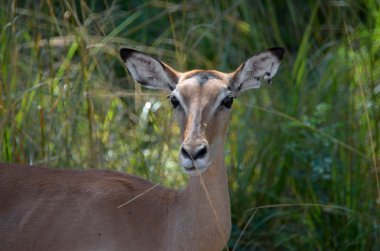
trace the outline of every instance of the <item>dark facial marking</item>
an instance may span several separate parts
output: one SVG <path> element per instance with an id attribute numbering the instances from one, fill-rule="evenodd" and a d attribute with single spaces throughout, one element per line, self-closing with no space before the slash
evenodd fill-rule
<path id="1" fill-rule="evenodd" d="M 210 79 L 221 79 L 220 77 L 210 72 L 204 71 L 206 72 L 197 72 L 187 77 L 186 79 L 192 78 L 196 78 L 199 84 L 202 85 L 206 84 Z"/>
<path id="2" fill-rule="evenodd" d="M 213 75 L 211 75 L 207 73 L 202 73 L 200 74 L 199 74 L 195 76 L 197 79 L 200 85 L 204 85 L 209 79 L 213 78 Z"/>

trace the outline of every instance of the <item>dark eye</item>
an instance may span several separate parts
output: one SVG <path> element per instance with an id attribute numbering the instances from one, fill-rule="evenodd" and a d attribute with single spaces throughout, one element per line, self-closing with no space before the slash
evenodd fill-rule
<path id="1" fill-rule="evenodd" d="M 222 105 L 229 109 L 230 109 L 233 103 L 233 97 L 229 96 L 227 96 L 221 103 Z"/>
<path id="2" fill-rule="evenodd" d="M 173 106 L 173 108 L 175 108 L 180 104 L 178 100 L 175 96 L 171 96 L 170 99 L 170 101 Z"/>

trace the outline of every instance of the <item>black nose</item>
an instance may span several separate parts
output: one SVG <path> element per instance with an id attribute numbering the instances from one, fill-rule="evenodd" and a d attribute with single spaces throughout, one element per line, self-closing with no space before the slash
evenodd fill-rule
<path id="1" fill-rule="evenodd" d="M 207 147 L 204 145 L 203 145 L 199 148 L 198 148 L 193 159 L 196 160 L 194 159 L 202 158 L 206 155 L 207 151 Z"/>
<path id="2" fill-rule="evenodd" d="M 202 158 L 207 154 L 207 146 L 203 144 L 197 147 L 195 147 L 192 149 L 190 148 L 185 146 L 185 145 L 181 147 L 181 152 L 184 157 L 194 160 Z"/>

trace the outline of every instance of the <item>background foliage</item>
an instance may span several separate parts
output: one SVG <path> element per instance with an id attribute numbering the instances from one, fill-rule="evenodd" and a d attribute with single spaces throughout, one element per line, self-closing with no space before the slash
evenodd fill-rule
<path id="1" fill-rule="evenodd" d="M 247 58 L 257 52 L 273 46 L 284 46 L 287 53 L 273 84 L 245 94 L 235 103 L 225 151 L 229 175 L 234 229 L 228 247 L 240 250 L 380 250 L 379 198 L 380 115 L 380 2 L 375 0 L 305 1 L 284 0 L 254 1 L 243 0 L 163 1 L 94 1 L 54 0 L 36 1 L 1 1 L 0 17 L 0 161 L 39 164 L 69 168 L 107 168 L 136 174 L 171 187 L 182 187 L 186 181 L 177 164 L 179 132 L 171 117 L 171 110 L 164 94 L 142 90 L 128 77 L 118 54 L 118 49 L 125 46 L 142 50 L 163 60 L 179 70 L 202 68 L 232 71 Z"/>

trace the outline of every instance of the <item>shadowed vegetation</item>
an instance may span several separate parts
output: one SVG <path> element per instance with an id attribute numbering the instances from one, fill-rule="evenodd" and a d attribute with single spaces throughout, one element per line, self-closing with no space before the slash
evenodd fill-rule
<path id="1" fill-rule="evenodd" d="M 62 168 L 106 168 L 136 174 L 171 187 L 182 187 L 186 180 L 178 165 L 179 131 L 172 118 L 171 107 L 164 94 L 141 89 L 128 75 L 118 54 L 120 47 L 129 47 L 141 50 L 163 60 L 178 70 L 198 68 L 232 71 L 253 54 L 270 47 L 283 46 L 287 52 L 272 85 L 265 85 L 241 96 L 234 104 L 226 149 L 234 227 L 228 247 L 240 250 L 380 250 L 380 190 L 379 186 L 380 132 L 380 7 L 376 0 L 360 1 L 245 1 L 241 0 L 205 1 L 25 1 L 2 1 L 0 8 L 0 161 L 47 165 Z"/>

